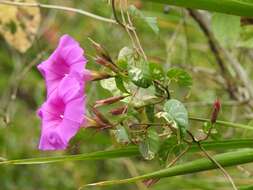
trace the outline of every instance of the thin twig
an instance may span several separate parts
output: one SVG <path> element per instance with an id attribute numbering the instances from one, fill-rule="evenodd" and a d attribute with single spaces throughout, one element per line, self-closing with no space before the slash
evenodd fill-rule
<path id="1" fill-rule="evenodd" d="M 142 53 L 143 56 L 146 61 L 147 61 L 147 57 L 144 50 L 141 45 L 141 43 L 137 34 L 133 26 L 133 23 L 132 23 L 130 15 L 128 11 L 126 11 L 127 16 L 128 20 L 128 21 L 130 25 L 133 29 L 130 31 L 132 31 L 134 35 L 139 48 Z"/>
<path id="2" fill-rule="evenodd" d="M 76 13 L 84 15 L 89 17 L 92 18 L 102 21 L 107 22 L 114 24 L 118 24 L 115 20 L 107 18 L 97 15 L 94 14 L 83 10 L 69 7 L 54 5 L 45 4 L 39 3 L 34 3 L 16 2 L 8 1 L 4 0 L 0 0 L 0 4 L 8 5 L 12 6 L 16 6 L 35 7 L 51 9 L 67 11 Z"/>
<path id="3" fill-rule="evenodd" d="M 184 150 L 174 159 L 165 167 L 170 167 L 174 165 L 179 159 L 187 153 L 190 148 L 191 148 L 192 144 L 190 143 L 185 150 Z"/>
<path id="4" fill-rule="evenodd" d="M 137 53 L 141 55 L 141 51 L 140 53 L 139 50 L 138 46 L 137 46 L 133 36 L 132 35 L 129 28 L 127 27 L 127 23 L 124 15 L 123 8 L 124 4 L 123 6 L 123 2 L 125 2 L 125 3 L 127 7 L 127 2 L 124 1 L 120 1 L 120 10 L 123 23 L 125 27 L 126 32 L 128 33 L 129 37 L 131 40 L 133 47 L 137 52 Z"/>
<path id="5" fill-rule="evenodd" d="M 238 190 L 232 178 L 228 173 L 221 165 L 218 161 L 213 158 L 204 148 L 201 144 L 199 140 L 196 140 L 193 134 L 188 130 L 187 129 L 187 134 L 191 137 L 192 141 L 197 144 L 200 149 L 210 161 L 218 167 L 222 172 L 226 178 L 231 184 L 234 190 Z"/>
<path id="6" fill-rule="evenodd" d="M 136 49 L 138 54 L 140 54 L 147 62 L 147 57 L 142 47 L 138 36 L 136 32 L 132 22 L 131 19 L 130 15 L 128 11 L 126 11 L 127 19 L 128 23 L 127 23 L 125 18 L 124 15 L 122 8 L 122 4 L 120 4 L 121 8 L 121 14 L 123 23 L 121 22 L 117 16 L 115 4 L 115 0 L 112 0 L 112 6 L 113 14 L 117 23 L 125 29 L 125 30 L 128 34 L 133 44 L 133 45 Z M 127 6 L 127 0 L 125 2 Z M 135 39 L 135 40 L 133 39 L 134 37 Z"/>
<path id="7" fill-rule="evenodd" d="M 213 102 L 209 101 L 211 102 L 207 101 L 206 102 L 204 101 L 195 101 L 191 102 L 186 102 L 185 105 L 188 106 L 194 106 L 198 107 L 209 106 L 213 104 Z M 241 101 L 229 100 L 227 101 L 223 101 L 222 104 L 224 106 L 243 106 L 247 104 L 249 102 L 247 101 Z"/>
<path id="8" fill-rule="evenodd" d="M 121 22 L 117 16 L 117 14 L 115 6 L 115 0 L 112 0 L 112 8 L 114 17 L 117 23 L 125 29 L 126 28 L 125 25 Z"/>
<path id="9" fill-rule="evenodd" d="M 186 154 L 191 147 L 192 144 L 191 143 L 187 145 L 189 146 L 183 151 L 174 159 L 165 167 L 167 168 L 173 166 L 175 163 L 176 165 L 176 162 Z M 145 183 L 147 187 L 149 187 L 153 185 L 159 181 L 161 179 L 159 178 L 152 178 L 154 179 L 145 180 L 144 183 Z"/>
<path id="10" fill-rule="evenodd" d="M 216 165 L 217 165 L 220 170 L 221 170 L 224 175 L 228 180 L 231 184 L 234 190 L 238 190 L 232 178 L 225 169 L 221 166 L 219 162 L 212 157 L 204 148 L 200 143 L 201 142 L 196 142 L 198 146 L 210 161 L 211 161 Z"/>
<path id="11" fill-rule="evenodd" d="M 132 95 L 131 98 L 125 107 L 122 113 L 123 114 L 125 114 L 127 112 L 128 108 L 128 107 L 132 102 L 134 99 L 134 98 L 138 92 L 139 90 L 139 86 Z"/>

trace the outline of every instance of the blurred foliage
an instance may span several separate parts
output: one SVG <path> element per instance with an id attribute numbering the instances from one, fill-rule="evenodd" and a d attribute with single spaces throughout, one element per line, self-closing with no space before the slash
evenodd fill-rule
<path id="1" fill-rule="evenodd" d="M 65 152 L 42 152 L 37 150 L 40 128 L 40 124 L 36 114 L 36 110 L 44 100 L 45 96 L 44 81 L 34 66 L 21 80 L 18 75 L 43 52 L 42 59 L 36 61 L 36 65 L 48 57 L 57 44 L 58 38 L 63 34 L 69 34 L 79 41 L 85 52 L 89 61 L 88 68 L 95 70 L 104 70 L 94 62 L 95 51 L 88 38 L 94 39 L 105 47 L 112 57 L 116 60 L 120 51 L 123 47 L 131 47 L 131 42 L 126 33 L 121 27 L 99 21 L 77 14 L 49 9 L 40 9 L 41 21 L 39 29 L 33 41 L 32 46 L 25 53 L 21 53 L 11 46 L 5 35 L 0 35 L 0 93 L 1 97 L 0 102 L 1 113 L 0 130 L 0 157 L 10 159 L 25 158 L 67 154 L 75 154 L 100 150 L 108 150 L 114 147 L 115 141 L 107 130 L 96 132 L 83 128 L 72 141 L 70 146 Z M 219 119 L 240 123 L 248 123 L 252 120 L 245 117 L 246 109 L 244 104 L 237 105 L 229 104 L 231 101 L 227 92 L 222 86 L 209 78 L 205 72 L 197 72 L 202 70 L 214 73 L 214 77 L 218 77 L 218 68 L 213 55 L 208 46 L 207 40 L 195 22 L 187 15 L 183 9 L 165 5 L 132 0 L 131 3 L 141 10 L 141 19 L 134 19 L 134 24 L 145 52 L 152 64 L 148 65 L 153 77 L 161 79 L 165 77 L 171 78 L 171 97 L 183 101 L 190 115 L 208 118 L 211 112 L 211 103 L 218 97 L 224 102 Z M 21 190 L 44 189 L 76 189 L 86 183 L 107 179 L 132 177 L 132 168 L 125 163 L 125 158 L 116 160 L 67 162 L 54 164 L 21 166 L 9 165 L 1 166 L 0 179 L 1 189 Z M 229 48 L 236 54 L 249 75 L 252 76 L 252 65 L 253 29 L 252 25 L 246 25 L 238 26 L 238 18 L 228 19 L 214 13 L 212 25 L 213 30 L 222 43 L 228 43 Z M 200 189 L 207 190 L 218 189 L 223 190 L 231 188 L 218 170 L 209 172 L 165 179 L 150 188 L 156 190 L 168 188 L 177 190 L 188 189 L 196 190 Z M 110 6 L 105 0 L 79 1 L 40 0 L 40 2 L 79 8 L 106 17 L 114 17 Z M 252 177 L 253 168 L 251 163 L 245 166 L 228 169 L 238 185 L 247 186 L 253 183 Z M 111 96 L 110 92 L 102 87 L 100 82 L 93 82 L 87 86 L 87 98 L 88 106 L 93 105 L 96 100 Z M 216 129 L 218 135 L 212 134 L 214 139 L 242 138 L 252 138 L 252 132 L 245 130 L 221 127 Z M 147 161 L 140 157 L 131 160 L 138 173 L 146 173 L 162 168 L 158 160 Z M 147 67 L 146 62 L 140 59 L 141 64 L 130 69 L 134 69 L 132 79 L 135 84 L 147 88 L 135 98 L 144 99 L 143 94 L 147 95 L 147 91 L 154 93 L 154 89 L 149 88 L 150 82 L 142 71 L 139 76 L 143 80 L 134 81 L 136 77 L 136 70 L 144 71 L 139 65 Z M 155 154 L 158 149 L 153 142 L 158 140 L 156 131 L 149 131 L 149 135 L 142 145 L 142 153 L 146 155 L 145 146 L 151 146 Z M 203 124 L 191 121 L 191 129 L 197 136 Z M 121 129 L 117 130 L 119 141 L 127 141 L 127 132 Z M 179 162 L 186 160 L 194 160 L 204 154 L 190 154 L 186 157 L 183 157 Z M 133 185 L 122 185 L 120 189 L 144 189 L 146 187 Z M 123 81 L 117 83 L 121 86 L 120 93 L 124 93 Z M 159 72 L 161 66 L 167 73 L 153 72 L 156 68 Z M 224 27 L 225 23 L 228 30 L 227 35 L 220 35 L 225 33 Z M 229 24 L 228 20 L 236 23 L 236 28 Z M 174 79 L 179 81 L 182 85 L 173 84 Z M 119 189 L 117 185 L 105 189 Z M 108 113 L 108 108 L 102 108 L 103 113 Z M 159 32 L 153 23 L 158 22 Z M 5 18 L 0 11 L 0 20 Z M 136 8 L 135 14 L 140 14 Z"/>

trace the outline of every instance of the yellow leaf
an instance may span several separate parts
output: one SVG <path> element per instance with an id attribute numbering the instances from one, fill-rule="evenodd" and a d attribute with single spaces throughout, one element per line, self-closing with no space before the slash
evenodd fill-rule
<path id="1" fill-rule="evenodd" d="M 40 16 L 40 12 L 39 8 L 35 7 L 19 7 L 4 5 L 0 5 L 0 35 L 2 35 L 9 45 L 13 47 L 22 53 L 26 52 L 27 49 L 30 48 L 37 32 L 39 27 L 41 18 Z M 22 2 L 28 2 L 33 3 L 37 1 L 33 0 L 26 0 Z"/>

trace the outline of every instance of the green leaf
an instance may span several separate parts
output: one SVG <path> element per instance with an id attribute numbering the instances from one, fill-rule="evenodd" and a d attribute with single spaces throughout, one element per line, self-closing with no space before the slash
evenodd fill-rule
<path id="1" fill-rule="evenodd" d="M 150 160 L 154 158 L 159 149 L 160 144 L 159 139 L 159 137 L 156 131 L 156 130 L 151 127 L 147 131 L 147 136 L 144 141 L 142 141 L 139 145 L 139 149 L 141 154 L 145 159 Z"/>
<path id="2" fill-rule="evenodd" d="M 215 164 L 207 158 L 201 158 L 203 159 L 199 159 L 172 167 L 171 167 L 153 172 L 146 174 L 126 179 L 107 181 L 99 182 L 91 184 L 88 184 L 82 187 L 93 186 L 104 186 L 120 184 L 131 183 L 141 180 L 151 179 L 156 178 L 162 178 L 176 176 L 183 175 L 200 172 L 204 171 L 208 171 L 213 169 L 217 169 L 217 165 Z M 253 149 L 246 149 L 248 150 L 244 150 L 227 153 L 219 154 L 212 157 L 223 167 L 235 166 L 238 165 L 253 162 Z"/>
<path id="3" fill-rule="evenodd" d="M 155 117 L 154 110 L 154 105 L 150 104 L 152 105 L 149 105 L 145 106 L 145 110 L 147 117 L 149 121 L 150 122 L 154 122 Z"/>
<path id="4" fill-rule="evenodd" d="M 155 17 L 147 17 L 139 10 L 133 5 L 131 5 L 130 4 L 129 9 L 130 14 L 136 17 L 141 19 L 148 24 L 149 27 L 153 30 L 155 34 L 158 34 L 159 33 L 159 29 L 157 21 L 157 18 Z"/>
<path id="5" fill-rule="evenodd" d="M 134 50 L 128 47 L 123 47 L 120 51 L 118 55 L 117 64 L 122 70 L 122 71 L 126 71 L 128 70 L 130 66 L 135 64 L 135 54 Z"/>
<path id="6" fill-rule="evenodd" d="M 144 60 L 140 58 L 138 59 L 135 58 L 135 55 L 133 50 L 127 47 L 123 47 L 125 48 L 122 48 L 118 56 L 118 64 L 122 64 L 122 66 L 121 66 L 124 70 L 128 70 L 128 73 L 129 77 L 134 84 L 140 87 L 144 88 L 148 88 L 152 83 L 151 77 L 150 75 L 148 63 Z"/>
<path id="7" fill-rule="evenodd" d="M 123 94 L 121 92 L 118 88 L 116 82 L 114 78 L 108 78 L 110 79 L 105 79 L 100 81 L 100 85 L 105 89 L 112 93 L 112 95 L 116 96 L 121 95 Z"/>
<path id="8" fill-rule="evenodd" d="M 135 84 L 131 83 L 130 82 L 128 86 L 129 91 L 134 92 L 136 92 L 135 96 L 132 99 L 130 96 L 122 100 L 121 101 L 128 104 L 130 103 L 133 106 L 137 108 L 138 107 L 142 107 L 148 104 L 153 104 L 157 102 L 158 100 L 157 96 L 155 96 L 155 90 L 153 86 L 151 86 L 147 88 L 138 88 Z"/>
<path id="9" fill-rule="evenodd" d="M 112 131 L 115 137 L 117 142 L 121 144 L 126 144 L 130 143 L 130 142 L 127 131 L 126 130 L 123 126 L 119 126 L 121 127 L 117 127 L 114 131 L 113 129 Z"/>
<path id="10" fill-rule="evenodd" d="M 140 61 L 136 61 L 136 66 L 131 65 L 129 68 L 128 73 L 131 80 L 134 84 L 138 86 L 143 88 L 147 88 L 152 84 L 152 80 L 150 75 L 148 65 L 146 61 L 142 59 L 138 60 Z"/>
<path id="11" fill-rule="evenodd" d="M 168 78 L 173 81 L 177 82 L 180 86 L 187 87 L 193 86 L 192 85 L 192 77 L 185 71 L 179 68 L 173 68 L 171 69 L 167 72 L 167 74 Z"/>
<path id="12" fill-rule="evenodd" d="M 118 60 L 127 60 L 127 59 L 132 57 L 134 54 L 134 53 L 133 49 L 132 49 L 128 47 L 123 47 L 120 51 L 118 55 Z"/>
<path id="13" fill-rule="evenodd" d="M 165 4 L 172 5 L 189 8 L 197 9 L 201 9 L 210 11 L 217 12 L 225 13 L 234 15 L 250 17 L 253 17 L 253 2 L 250 0 L 144 0 L 144 2 L 148 2 L 161 3 Z"/>
<path id="14" fill-rule="evenodd" d="M 159 151 L 158 155 L 159 154 L 160 161 L 162 161 L 162 164 L 167 164 L 164 162 L 166 162 L 168 157 L 170 157 L 173 153 L 174 155 L 174 151 L 173 151 L 178 144 L 177 142 L 177 138 L 174 136 L 173 136 L 169 138 L 164 140 L 160 147 Z"/>
<path id="15" fill-rule="evenodd" d="M 159 64 L 154 63 L 150 62 L 149 65 L 150 75 L 151 75 L 153 79 L 162 80 L 166 79 L 165 78 L 165 74 L 162 66 Z"/>
<path id="16" fill-rule="evenodd" d="M 128 47 L 123 47 L 120 51 L 118 55 L 117 65 L 123 70 L 127 70 L 128 69 L 128 65 L 129 65 L 133 64 L 134 60 L 134 53 L 133 49 L 132 49 Z"/>
<path id="17" fill-rule="evenodd" d="M 240 25 L 240 17 L 236 16 L 218 13 L 214 13 L 212 17 L 212 29 L 214 34 L 216 38 L 223 46 L 228 47 L 233 47 L 237 41 L 239 37 L 241 28 Z"/>
<path id="18" fill-rule="evenodd" d="M 119 90 L 124 93 L 129 93 L 124 84 L 124 83 L 123 79 L 119 76 L 116 76 L 115 79 L 116 85 Z"/>
<path id="19" fill-rule="evenodd" d="M 159 151 L 159 155 L 160 163 L 165 166 L 169 165 L 168 164 L 168 161 L 171 160 L 176 157 L 183 151 L 187 148 L 188 145 L 186 143 L 182 142 L 183 143 L 178 143 L 178 141 L 177 136 L 172 136 L 167 139 L 164 140 L 161 146 Z M 193 150 L 197 151 L 199 150 L 195 149 Z M 191 150 L 192 149 L 188 150 L 190 152 Z M 195 147 L 194 145 L 193 147 Z M 196 148 L 198 148 L 197 146 Z"/>
<path id="20" fill-rule="evenodd" d="M 171 99 L 167 101 L 164 106 L 164 110 L 168 115 L 167 114 L 168 119 L 176 122 L 179 126 L 180 127 L 187 128 L 188 126 L 188 113 L 186 109 L 183 104 L 179 101 L 175 99 Z"/>

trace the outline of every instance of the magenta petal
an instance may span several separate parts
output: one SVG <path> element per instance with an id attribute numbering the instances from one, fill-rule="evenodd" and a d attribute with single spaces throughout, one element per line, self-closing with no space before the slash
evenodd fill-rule
<path id="1" fill-rule="evenodd" d="M 69 102 L 66 106 L 65 112 L 63 117 L 73 121 L 77 122 L 81 125 L 84 121 L 85 110 L 84 108 L 85 98 L 83 95 L 82 97 L 75 99 Z"/>
<path id="2" fill-rule="evenodd" d="M 59 97 L 66 103 L 73 99 L 78 95 L 83 94 L 83 86 L 79 83 L 81 82 L 82 83 L 84 83 L 80 81 L 80 82 L 78 81 L 78 78 L 74 77 L 73 74 L 71 74 L 63 78 L 59 85 L 58 90 Z"/>
<path id="3" fill-rule="evenodd" d="M 66 148 L 67 147 L 67 143 L 64 138 L 62 138 L 61 134 L 58 129 L 59 128 L 49 128 L 47 129 L 42 129 L 42 133 L 39 145 L 39 149 L 42 150 L 62 150 Z"/>
<path id="4" fill-rule="evenodd" d="M 60 48 L 65 47 L 71 45 L 79 45 L 79 43 L 72 38 L 72 37 L 67 34 L 63 34 L 65 35 L 61 36 L 59 44 L 58 48 L 59 47 Z"/>
<path id="5" fill-rule="evenodd" d="M 66 118 L 63 118 L 62 122 L 61 123 L 58 128 L 59 130 L 59 134 L 60 132 L 61 136 L 67 144 L 68 144 L 71 138 L 76 135 L 76 134 L 80 128 L 80 123 L 78 123 L 74 121 L 70 120 Z"/>
<path id="6" fill-rule="evenodd" d="M 58 118 L 62 115 L 64 114 L 65 106 L 66 106 L 62 99 L 58 97 L 57 92 L 56 90 L 55 92 L 53 92 L 46 102 L 42 105 L 41 109 L 43 113 L 43 114 L 48 113 L 52 115 L 54 115 Z"/>
<path id="7" fill-rule="evenodd" d="M 85 64 L 86 64 L 86 60 L 83 55 L 84 54 L 84 50 L 78 45 L 71 45 L 73 46 L 69 46 L 62 49 L 62 53 L 61 56 L 65 61 L 67 64 L 72 65 L 79 62 L 83 63 L 83 69 Z"/>
<path id="8" fill-rule="evenodd" d="M 58 86 L 61 80 L 67 75 L 73 72 L 78 73 L 82 79 L 83 80 L 90 78 L 86 76 L 90 75 L 85 70 L 85 66 L 87 61 L 85 57 L 84 56 L 84 50 L 80 47 L 79 43 L 74 40 L 74 39 L 67 35 L 63 35 L 60 39 L 58 46 L 52 54 L 48 59 L 37 66 L 38 70 L 39 70 L 46 81 L 47 91 L 47 98 L 52 92 L 52 91 L 56 89 L 56 86 Z"/>
<path id="9" fill-rule="evenodd" d="M 49 81 L 61 78 L 65 75 L 63 74 L 65 74 L 69 72 L 69 67 L 67 66 L 63 63 L 59 63 L 59 61 L 55 62 L 51 59 L 49 57 L 49 59 L 43 62 L 37 66 L 38 69 L 41 73 L 44 78 Z"/>
<path id="10" fill-rule="evenodd" d="M 55 52 L 55 58 L 58 59 L 60 58 L 64 60 L 66 64 L 70 66 L 78 62 L 82 62 L 82 68 L 79 69 L 84 69 L 84 67 L 86 63 L 86 58 L 83 56 L 84 52 L 82 48 L 80 46 L 78 42 L 68 35 L 63 35 L 60 39 L 59 45 L 58 46 Z"/>

